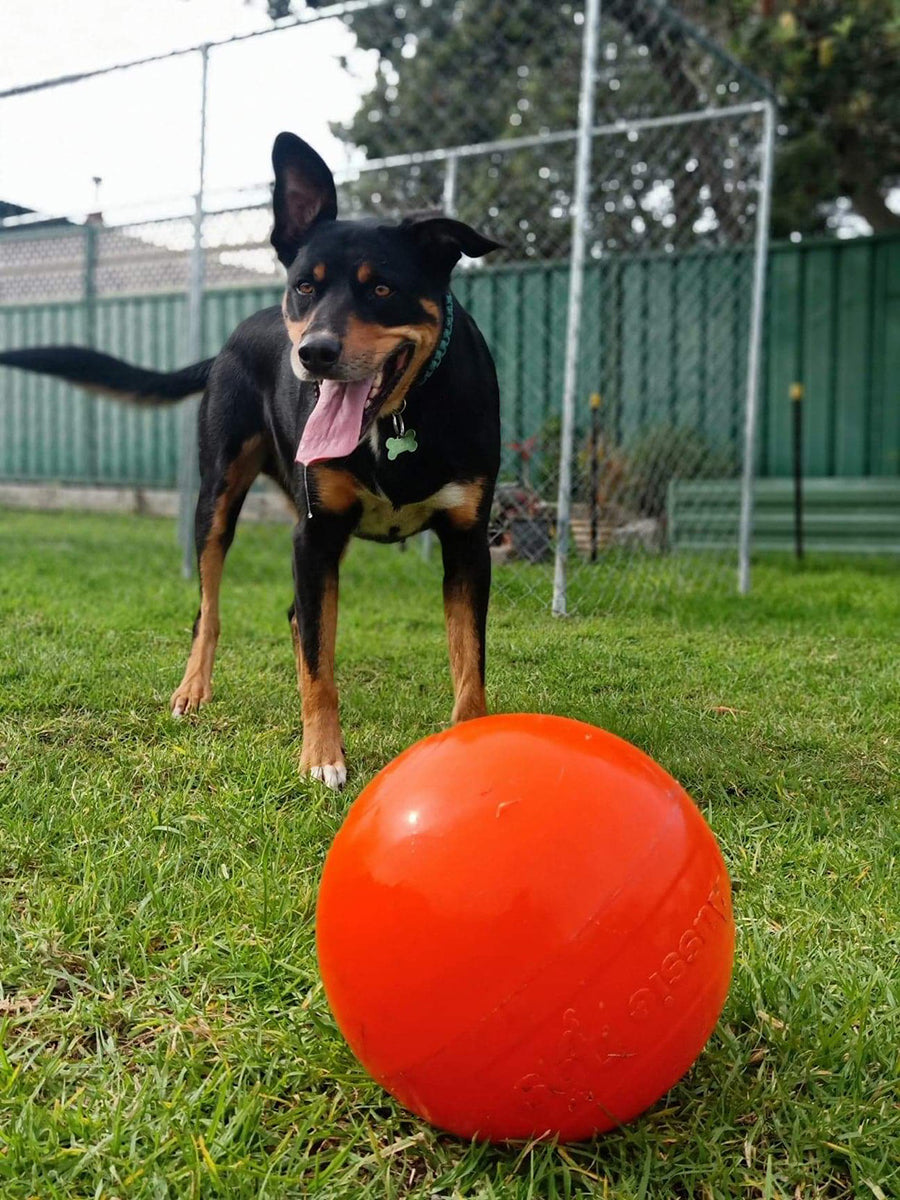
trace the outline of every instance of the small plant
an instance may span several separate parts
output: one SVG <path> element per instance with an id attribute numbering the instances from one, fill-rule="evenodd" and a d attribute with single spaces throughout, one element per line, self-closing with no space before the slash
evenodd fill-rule
<path id="1" fill-rule="evenodd" d="M 490 545 L 503 549 L 511 556 L 533 562 L 544 561 L 551 553 L 552 521 L 552 507 L 532 484 L 532 460 L 541 437 L 538 433 L 520 442 L 509 443 L 509 447 L 519 458 L 517 482 L 499 483 L 495 491 L 490 530 Z"/>
<path id="2" fill-rule="evenodd" d="M 529 439 L 529 483 L 533 478 L 536 491 L 549 502 L 556 503 L 559 474 L 561 419 L 557 414 L 547 418 L 536 435 Z M 610 510 L 619 502 L 626 466 L 622 450 L 601 433 L 596 447 L 597 471 L 597 501 L 604 511 Z M 589 503 L 591 498 L 591 444 L 588 434 L 581 434 L 576 442 L 572 471 L 572 499 L 574 503 Z"/>
<path id="3" fill-rule="evenodd" d="M 730 478 L 739 473 L 739 460 L 733 448 L 715 445 L 693 429 L 669 424 L 660 424 L 641 431 L 625 448 L 621 501 L 628 509 L 643 516 L 658 518 L 664 516 L 669 485 L 673 479 Z"/>

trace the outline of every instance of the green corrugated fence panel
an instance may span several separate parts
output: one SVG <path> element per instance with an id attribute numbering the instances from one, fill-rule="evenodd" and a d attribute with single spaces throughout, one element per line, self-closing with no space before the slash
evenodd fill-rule
<path id="1" fill-rule="evenodd" d="M 73 397 L 72 390 L 59 382 L 38 376 L 6 370 L 0 390 L 0 477 L 15 480 L 57 478 L 80 480 L 90 477 L 89 447 L 86 436 L 88 412 L 93 402 L 82 395 Z M 85 326 L 83 305 L 39 305 L 0 307 L 0 344 L 2 348 L 50 342 L 77 343 L 84 340 Z"/>
<path id="2" fill-rule="evenodd" d="M 871 404 L 871 391 L 868 378 L 872 347 L 871 340 L 874 313 L 872 291 L 874 258 L 872 245 L 860 238 L 847 245 L 840 257 L 840 275 L 838 291 L 838 327 L 840 331 L 837 366 L 836 451 L 835 473 L 842 476 L 865 475 L 869 466 L 865 430 Z"/>
<path id="3" fill-rule="evenodd" d="M 522 313 L 521 271 L 502 276 L 490 271 L 485 278 L 491 292 L 492 331 L 489 337 L 496 366 L 501 395 L 507 400 L 504 413 L 504 437 L 507 442 L 517 442 L 526 436 L 524 425 L 523 400 L 521 384 L 521 350 L 519 333 Z"/>
<path id="4" fill-rule="evenodd" d="M 521 281 L 521 352 L 519 386 L 521 394 L 520 406 L 523 428 L 529 435 L 542 427 L 555 406 L 550 393 L 549 375 L 551 324 L 550 285 L 551 275 L 546 271 L 530 271 L 523 273 Z"/>
<path id="5" fill-rule="evenodd" d="M 800 257 L 791 249 L 779 248 L 770 256 L 769 285 L 769 300 L 767 310 L 768 338 L 766 359 L 765 396 L 788 399 L 791 384 L 798 379 L 797 349 L 798 345 L 798 324 L 801 315 L 800 298 L 802 263 Z M 762 453 L 762 474 L 783 475 L 791 472 L 791 410 L 788 402 L 767 405 L 761 439 Z"/>
<path id="6" fill-rule="evenodd" d="M 646 266 L 640 259 L 623 263 L 619 281 L 621 292 L 621 306 L 624 314 L 620 355 L 617 426 L 620 440 L 626 444 L 640 429 L 644 417 L 643 406 L 647 388 L 647 367 Z"/>
<path id="7" fill-rule="evenodd" d="M 176 478 L 179 444 L 178 405 L 161 408 L 144 408 L 99 398 L 96 402 L 95 429 L 97 481 L 112 485 L 171 486 Z M 180 295 L 100 299 L 96 301 L 95 322 L 95 348 L 145 367 L 165 370 L 185 361 L 186 299 Z"/>
<path id="8" fill-rule="evenodd" d="M 883 283 L 884 311 L 882 370 L 878 395 L 883 399 L 878 412 L 880 420 L 873 423 L 873 462 L 877 471 L 900 475 L 900 239 L 885 244 L 882 253 L 884 264 Z"/>
<path id="9" fill-rule="evenodd" d="M 475 268 L 468 271 L 460 272 L 454 282 L 454 290 L 460 301 L 473 317 L 492 348 L 498 347 L 497 301 L 499 286 L 491 271 Z M 503 427 L 505 434 L 514 428 L 515 412 L 513 405 L 513 364 L 498 348 L 495 357 L 498 378 L 500 387 Z M 504 436 L 503 469 L 509 472 L 514 472 L 515 457 L 507 444 L 512 438 Z M 502 294 L 508 294 L 507 287 Z"/>
<path id="10" fill-rule="evenodd" d="M 600 387 L 600 367 L 603 345 L 602 309 L 604 292 L 608 285 L 607 272 L 597 264 L 591 264 L 586 267 L 582 293 L 582 304 L 581 333 L 576 395 L 582 399 L 576 419 L 583 432 L 587 411 L 586 398 Z M 560 337 L 558 351 L 563 358 L 564 340 Z M 568 287 L 568 271 L 565 277 Z"/>
<path id="11" fill-rule="evenodd" d="M 204 351 L 207 356 L 215 355 L 236 327 L 244 320 L 260 310 L 281 303 L 283 289 L 276 287 L 234 288 L 233 289 L 208 292 L 204 299 Z"/>
<path id="12" fill-rule="evenodd" d="M 672 256 L 651 260 L 646 266 L 647 368 L 647 388 L 643 406 L 643 425 L 671 425 L 678 396 L 674 384 L 675 368 L 673 338 L 675 315 L 673 282 L 676 277 Z"/>
<path id="13" fill-rule="evenodd" d="M 789 388 L 794 381 L 804 383 L 804 470 L 812 476 L 900 475 L 900 240 L 894 234 L 868 238 L 775 246 L 770 257 L 765 384 L 762 408 L 760 474 L 783 475 L 791 471 L 790 409 Z"/>
<path id="14" fill-rule="evenodd" d="M 804 480 L 803 521 L 804 545 L 811 551 L 871 554 L 900 554 L 900 478 L 862 478 L 846 477 Z M 684 480 L 671 483 L 668 498 L 669 538 L 674 549 L 733 548 L 737 537 L 740 513 L 740 482 L 735 480 Z M 794 546 L 794 510 L 793 481 L 789 479 L 758 480 L 755 489 L 753 544 L 756 549 L 792 550 Z"/>
<path id="15" fill-rule="evenodd" d="M 764 477 L 788 474 L 791 464 L 789 385 L 805 383 L 804 469 L 812 476 L 900 475 L 900 238 L 887 236 L 856 241 L 774 246 L 770 257 L 768 314 L 761 402 L 759 471 Z M 752 253 L 747 249 L 603 258 L 587 266 L 578 376 L 577 423 L 579 438 L 587 431 L 590 393 L 601 392 L 604 435 L 625 444 L 654 425 L 679 424 L 697 430 L 709 444 L 739 447 L 742 434 Z M 53 479 L 170 486 L 177 475 L 178 408 L 142 411 L 87 396 L 63 385 L 9 370 L 0 372 L 0 478 Z M 550 432 L 559 417 L 563 382 L 568 290 L 566 263 L 471 268 L 457 273 L 454 290 L 479 323 L 495 355 L 501 387 L 505 474 L 519 469 L 509 443 Z M 157 295 L 97 299 L 91 316 L 82 302 L 0 307 L 0 346 L 85 342 L 92 327 L 95 346 L 144 365 L 167 369 L 187 361 L 185 296 Z M 204 306 L 204 352 L 214 354 L 244 317 L 280 301 L 281 288 L 266 286 L 208 292 Z"/>
<path id="16" fill-rule="evenodd" d="M 738 414 L 743 411 L 748 331 L 746 323 L 742 323 L 741 292 L 747 285 L 747 252 L 724 251 L 719 254 L 711 254 L 705 270 L 705 310 L 700 316 L 705 344 L 703 377 L 705 405 L 703 432 L 707 440 L 733 443 L 739 421 Z"/>
<path id="17" fill-rule="evenodd" d="M 705 432 L 707 415 L 709 411 L 701 363 L 708 336 L 705 320 L 703 288 L 704 269 L 708 261 L 708 256 L 691 256 L 674 260 L 672 275 L 672 301 L 673 315 L 670 341 L 673 357 L 672 371 L 673 385 L 672 394 L 677 415 L 684 424 Z"/>
<path id="18" fill-rule="evenodd" d="M 549 269 L 549 285 L 547 297 L 549 309 L 549 318 L 546 326 L 547 336 L 543 346 L 545 365 L 544 372 L 548 394 L 546 404 L 547 417 L 560 415 L 563 390 L 565 366 L 565 340 L 567 324 L 569 277 L 568 268 L 556 266 Z"/>
<path id="19" fill-rule="evenodd" d="M 782 417 L 782 437 L 790 445 L 787 423 L 790 419 L 790 403 L 785 398 L 791 383 L 802 380 L 805 386 L 804 411 L 805 428 L 803 462 L 805 474 L 828 475 L 834 470 L 836 371 L 837 288 L 840 247 L 836 246 L 800 256 L 794 247 L 786 251 L 799 266 L 798 287 L 802 285 L 803 304 L 794 333 L 796 341 L 793 347 L 787 346 L 782 356 L 783 368 L 781 376 L 769 392 L 768 405 L 770 410 L 775 397 Z M 770 343 L 776 332 L 770 321 Z"/>

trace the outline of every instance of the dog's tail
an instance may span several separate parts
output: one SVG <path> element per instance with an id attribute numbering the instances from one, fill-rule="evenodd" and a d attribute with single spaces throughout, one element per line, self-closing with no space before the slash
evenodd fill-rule
<path id="1" fill-rule="evenodd" d="M 158 372 L 137 367 L 98 351 L 74 346 L 52 346 L 0 351 L 0 364 L 60 378 L 79 387 L 104 395 L 142 405 L 168 405 L 203 390 L 215 360 L 211 358 L 173 372 Z"/>

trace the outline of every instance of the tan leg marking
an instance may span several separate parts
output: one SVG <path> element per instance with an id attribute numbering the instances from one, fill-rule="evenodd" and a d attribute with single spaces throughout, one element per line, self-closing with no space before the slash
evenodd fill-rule
<path id="1" fill-rule="evenodd" d="M 486 715 L 487 711 L 484 687 L 480 669 L 481 653 L 474 610 L 469 595 L 463 589 L 455 589 L 445 600 L 444 607 L 448 639 L 450 663 L 455 692 L 455 701 L 452 717 L 454 723 Z"/>
<path id="2" fill-rule="evenodd" d="M 183 679 L 172 695 L 170 703 L 173 715 L 178 717 L 197 710 L 212 698 L 211 679 L 217 643 L 220 634 L 219 595 L 225 555 L 222 538 L 227 528 L 229 511 L 238 496 L 247 491 L 259 472 L 264 456 L 262 435 L 256 435 L 244 443 L 239 454 L 226 473 L 226 488 L 217 500 L 205 544 L 199 556 L 201 599 L 200 613 Z"/>
<path id="3" fill-rule="evenodd" d="M 358 485 L 350 472 L 316 464 L 310 469 L 316 502 L 328 511 L 335 514 L 344 514 L 358 499 Z"/>
<path id="4" fill-rule="evenodd" d="M 485 480 L 481 478 L 466 484 L 458 485 L 461 492 L 461 498 L 459 502 L 446 510 L 448 518 L 455 528 L 462 530 L 472 529 L 478 518 L 479 508 L 484 494 Z"/>
<path id="5" fill-rule="evenodd" d="M 318 670 L 314 676 L 310 671 L 304 656 L 296 614 L 292 619 L 291 625 L 302 711 L 303 732 L 300 771 L 339 789 L 346 781 L 346 768 L 338 708 L 338 693 L 334 678 L 334 666 L 337 620 L 337 580 L 326 581 L 322 602 Z"/>

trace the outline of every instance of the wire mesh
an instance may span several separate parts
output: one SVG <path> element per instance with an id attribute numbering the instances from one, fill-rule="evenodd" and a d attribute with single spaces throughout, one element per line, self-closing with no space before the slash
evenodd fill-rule
<path id="1" fill-rule="evenodd" d="M 597 46 L 590 182 L 583 220 L 586 250 L 576 384 L 569 552 L 569 610 L 587 614 L 627 603 L 638 588 L 719 587 L 736 560 L 738 527 L 733 481 L 741 474 L 754 291 L 754 247 L 762 182 L 764 91 L 753 77 L 657 0 L 604 0 Z M 210 47 L 208 111 L 213 158 L 225 164 L 228 134 L 235 121 L 235 79 L 247 80 L 247 62 L 286 98 L 278 117 L 254 109 L 262 143 L 283 123 L 315 142 L 337 167 L 341 215 L 394 217 L 412 210 L 444 210 L 504 243 L 501 251 L 457 270 L 454 290 L 482 327 L 496 359 L 502 396 L 503 454 L 491 529 L 496 595 L 549 607 L 558 516 L 561 417 L 585 6 L 580 0 L 548 5 L 529 0 L 373 2 L 324 21 L 298 3 L 304 23 L 265 38 L 283 48 L 270 62 L 257 42 Z M 2 178 L 0 225 L 0 345 L 35 335 L 25 310 L 53 312 L 36 335 L 46 342 L 59 314 L 78 314 L 85 340 L 148 365 L 168 366 L 187 357 L 185 300 L 202 254 L 202 346 L 214 354 L 239 318 L 279 297 L 283 274 L 269 245 L 268 187 L 223 169 L 203 198 L 202 242 L 197 246 L 189 188 L 175 201 L 147 194 L 85 221 L 88 206 L 67 175 L 54 201 L 41 206 L 57 220 L 34 223 L 26 161 Z M 88 401 L 94 431 L 75 441 L 86 457 L 74 475 L 173 483 L 178 444 L 170 414 L 140 414 L 142 424 L 109 415 L 106 401 Z M 44 381 L 10 384 L 7 371 L 0 405 L 14 405 L 16 437 L 31 438 L 21 388 L 37 389 L 51 407 L 68 403 L 64 387 Z M 174 141 L 200 148 L 196 122 L 199 55 L 176 58 L 171 87 L 185 76 L 192 105 Z M 120 104 L 137 113 L 142 76 L 170 69 L 155 64 L 119 72 Z M 330 83 L 311 98 L 309 83 L 292 91 L 292 76 L 327 59 Z M 57 137 L 66 137 L 67 94 L 89 84 L 54 89 Z M 116 428 L 116 454 L 100 452 L 96 429 Z M 116 149 L 102 129 L 92 134 L 107 160 Z"/>

